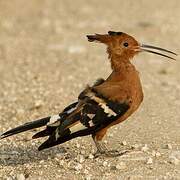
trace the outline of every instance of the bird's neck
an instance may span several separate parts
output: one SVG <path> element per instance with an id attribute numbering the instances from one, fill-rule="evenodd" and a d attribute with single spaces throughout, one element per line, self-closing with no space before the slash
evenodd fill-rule
<path id="1" fill-rule="evenodd" d="M 132 71 L 136 71 L 136 70 L 134 66 L 130 61 L 130 60 L 124 57 L 118 56 L 114 56 L 116 55 L 112 56 L 111 56 L 110 60 L 111 62 L 111 66 L 114 72 L 116 72 L 122 74 L 126 74 Z"/>
<path id="2" fill-rule="evenodd" d="M 110 60 L 111 60 L 111 66 L 113 71 L 112 72 L 108 78 L 107 77 L 107 81 L 118 83 L 123 81 L 132 82 L 139 81 L 139 74 L 135 67 L 130 61 L 129 59 L 120 58 L 118 59 L 117 57 L 113 58 L 113 55 Z"/>

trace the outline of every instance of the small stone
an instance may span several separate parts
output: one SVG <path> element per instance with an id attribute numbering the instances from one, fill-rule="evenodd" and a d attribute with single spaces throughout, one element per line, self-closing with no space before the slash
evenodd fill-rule
<path id="1" fill-rule="evenodd" d="M 152 156 L 154 156 L 155 158 L 156 154 L 156 151 L 153 150 L 152 152 Z"/>
<path id="2" fill-rule="evenodd" d="M 16 151 L 11 151 L 11 154 L 15 155 L 19 155 L 20 153 Z"/>
<path id="3" fill-rule="evenodd" d="M 169 162 L 175 165 L 178 165 L 180 162 L 180 151 L 173 151 L 169 156 Z"/>
<path id="4" fill-rule="evenodd" d="M 83 163 L 85 160 L 83 155 L 79 155 L 77 159 L 77 160 L 79 163 Z"/>
<path id="5" fill-rule="evenodd" d="M 13 178 L 9 176 L 4 179 L 8 180 L 13 180 Z"/>
<path id="6" fill-rule="evenodd" d="M 156 152 L 155 157 L 160 157 L 161 155 L 161 153 L 160 152 Z"/>
<path id="7" fill-rule="evenodd" d="M 116 167 L 117 170 L 122 170 L 126 168 L 126 164 L 123 162 L 121 162 L 117 164 Z"/>
<path id="8" fill-rule="evenodd" d="M 141 146 L 137 144 L 133 144 L 135 145 L 132 145 L 133 150 L 134 149 L 137 149 Z"/>
<path id="9" fill-rule="evenodd" d="M 107 167 L 108 166 L 108 162 L 106 161 L 104 161 L 103 164 L 104 167 Z"/>
<path id="10" fill-rule="evenodd" d="M 77 148 L 80 148 L 80 144 L 78 142 L 76 145 Z"/>
<path id="11" fill-rule="evenodd" d="M 165 147 L 170 150 L 172 150 L 172 145 L 171 144 L 167 144 Z"/>
<path id="12" fill-rule="evenodd" d="M 168 161 L 172 164 L 177 165 L 180 163 L 179 159 L 178 159 L 175 157 L 170 157 L 170 161 Z"/>
<path id="13" fill-rule="evenodd" d="M 34 102 L 36 103 L 34 105 L 36 109 L 40 108 L 43 104 L 43 101 L 42 100 L 38 100 Z"/>
<path id="14" fill-rule="evenodd" d="M 127 142 L 126 141 L 122 141 L 121 145 L 122 144 L 124 146 L 128 145 L 127 144 Z"/>
<path id="15" fill-rule="evenodd" d="M 180 151 L 178 149 L 177 151 L 173 151 L 170 156 L 174 156 L 178 159 L 180 160 Z"/>
<path id="16" fill-rule="evenodd" d="M 44 162 L 44 160 L 42 160 L 38 163 L 43 164 Z"/>
<path id="17" fill-rule="evenodd" d="M 85 178 L 85 180 L 91 180 L 91 178 L 92 180 L 91 175 L 86 175 Z"/>
<path id="18" fill-rule="evenodd" d="M 78 171 L 82 169 L 84 167 L 80 164 L 78 164 L 73 168 L 77 171 Z"/>
<path id="19" fill-rule="evenodd" d="M 17 174 L 16 177 L 17 180 L 25 180 L 25 176 L 22 174 Z"/>
<path id="20" fill-rule="evenodd" d="M 64 160 L 60 160 L 59 163 L 59 165 L 63 166 L 65 162 Z"/>
<path id="21" fill-rule="evenodd" d="M 84 171 L 84 174 L 88 174 L 89 172 L 86 168 Z"/>
<path id="22" fill-rule="evenodd" d="M 146 143 L 141 149 L 141 151 L 146 152 L 150 149 L 148 147 Z"/>
<path id="23" fill-rule="evenodd" d="M 94 159 L 94 155 L 93 154 L 89 154 L 88 158 L 90 159 Z"/>
<path id="24" fill-rule="evenodd" d="M 159 152 L 157 152 L 153 150 L 152 152 L 152 156 L 156 157 L 160 157 L 161 155 L 161 153 Z"/>
<path id="25" fill-rule="evenodd" d="M 86 151 L 85 150 L 81 150 L 80 153 L 80 154 L 85 155 L 86 153 Z"/>
<path id="26" fill-rule="evenodd" d="M 153 159 L 152 158 L 148 158 L 147 162 L 145 163 L 148 164 L 152 164 L 153 163 Z"/>

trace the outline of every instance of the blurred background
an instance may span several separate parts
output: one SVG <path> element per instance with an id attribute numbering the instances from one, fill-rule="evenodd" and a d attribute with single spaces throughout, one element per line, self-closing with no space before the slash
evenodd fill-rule
<path id="1" fill-rule="evenodd" d="M 98 1 L 94 0 L 89 1 L 79 0 L 74 1 L 70 0 L 33 0 L 29 1 L 19 0 L 0 0 L 0 132 L 25 122 L 59 112 L 71 102 L 76 100 L 79 93 L 87 84 L 91 84 L 99 77 L 107 77 L 111 71 L 109 62 L 104 45 L 87 42 L 86 34 L 105 33 L 110 30 L 125 32 L 135 37 L 138 41 L 166 48 L 179 53 L 180 27 L 180 1 L 176 0 L 169 1 L 157 0 L 146 1 L 142 0 L 135 1 L 131 0 Z M 131 159 L 126 161 L 119 158 L 102 160 L 87 159 L 80 163 L 77 158 L 88 154 L 95 150 L 93 142 L 89 137 L 76 139 L 63 145 L 72 158 L 65 158 L 60 146 L 51 149 L 40 153 L 37 152 L 37 147 L 43 140 L 29 141 L 33 133 L 28 133 L 0 141 L 0 178 L 15 178 L 22 177 L 26 178 L 59 179 L 102 179 L 116 179 L 120 178 L 125 179 L 153 179 L 157 178 L 176 179 L 180 178 L 180 136 L 179 132 L 180 126 L 180 80 L 179 61 L 175 62 L 156 55 L 143 53 L 134 59 L 134 63 L 140 73 L 144 91 L 144 101 L 137 113 L 127 121 L 111 129 L 106 139 L 111 149 L 127 149 L 133 146 L 139 150 L 147 144 L 148 150 L 139 155 L 132 155 Z M 113 170 L 112 166 L 121 162 L 125 163 L 125 168 Z M 153 152 L 160 152 L 160 157 L 154 157 Z M 153 163 L 147 164 L 148 157 L 152 159 Z M 107 165 L 103 165 L 103 161 L 107 161 Z M 124 140 L 126 145 L 121 145 Z M 84 155 L 80 150 L 85 151 Z"/>

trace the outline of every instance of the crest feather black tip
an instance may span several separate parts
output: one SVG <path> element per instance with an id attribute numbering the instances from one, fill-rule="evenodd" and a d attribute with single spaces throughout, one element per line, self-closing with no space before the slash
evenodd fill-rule
<path id="1" fill-rule="evenodd" d="M 87 35 L 88 41 L 93 42 L 93 41 L 97 41 L 98 39 L 99 38 L 95 35 Z"/>
<path id="2" fill-rule="evenodd" d="M 112 31 L 108 31 L 108 34 L 113 36 L 118 35 L 122 35 L 124 33 L 122 32 L 118 32 Z"/>

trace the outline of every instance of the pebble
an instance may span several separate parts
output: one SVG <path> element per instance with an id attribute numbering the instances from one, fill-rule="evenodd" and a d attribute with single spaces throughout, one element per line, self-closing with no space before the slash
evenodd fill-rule
<path id="1" fill-rule="evenodd" d="M 78 171 L 82 169 L 84 167 L 82 165 L 78 163 L 79 164 L 75 164 L 77 165 L 73 168 L 77 171 Z"/>
<path id="2" fill-rule="evenodd" d="M 171 144 L 167 144 L 165 147 L 170 150 L 172 149 L 172 145 Z"/>
<path id="3" fill-rule="evenodd" d="M 42 164 L 46 161 L 42 160 L 38 162 L 40 163 L 41 164 Z"/>
<path id="4" fill-rule="evenodd" d="M 78 142 L 76 145 L 77 148 L 80 148 L 80 144 Z"/>
<path id="5" fill-rule="evenodd" d="M 178 165 L 180 162 L 180 151 L 173 151 L 169 156 L 169 162 L 175 165 Z"/>
<path id="6" fill-rule="evenodd" d="M 148 158 L 147 162 L 145 163 L 148 164 L 152 164 L 153 163 L 153 159 L 152 158 Z"/>
<path id="7" fill-rule="evenodd" d="M 160 152 L 156 152 L 155 156 L 158 157 L 162 156 L 161 155 L 161 153 Z"/>
<path id="8" fill-rule="evenodd" d="M 85 180 L 91 180 L 91 178 L 92 180 L 91 175 L 86 175 L 85 178 Z"/>
<path id="9" fill-rule="evenodd" d="M 116 165 L 116 169 L 118 170 L 122 170 L 126 168 L 126 164 L 124 162 L 120 162 L 120 163 Z"/>
<path id="10" fill-rule="evenodd" d="M 14 155 L 19 155 L 20 153 L 16 151 L 11 151 L 11 154 Z"/>
<path id="11" fill-rule="evenodd" d="M 89 172 L 86 168 L 84 171 L 84 174 L 88 174 Z"/>
<path id="12" fill-rule="evenodd" d="M 13 178 L 9 176 L 9 177 L 4 178 L 7 180 L 13 180 Z"/>
<path id="13" fill-rule="evenodd" d="M 141 151 L 146 152 L 150 149 L 148 147 L 146 143 L 141 149 Z"/>
<path id="14" fill-rule="evenodd" d="M 104 161 L 103 164 L 104 167 L 107 167 L 108 166 L 108 162 L 106 161 Z"/>
<path id="15" fill-rule="evenodd" d="M 156 154 L 156 151 L 153 150 L 152 152 L 152 156 L 154 156 L 155 158 Z"/>
<path id="16" fill-rule="evenodd" d="M 93 154 L 89 154 L 88 158 L 90 159 L 94 159 L 94 155 Z"/>
<path id="17" fill-rule="evenodd" d="M 25 180 L 25 176 L 22 174 L 17 174 L 16 177 L 17 180 Z"/>
<path id="18" fill-rule="evenodd" d="M 63 166 L 65 163 L 65 161 L 64 160 L 60 160 L 59 163 L 59 165 Z"/>
<path id="19" fill-rule="evenodd" d="M 125 146 L 127 145 L 127 142 L 126 141 L 122 141 L 122 143 L 121 144 Z"/>
<path id="20" fill-rule="evenodd" d="M 86 153 L 86 151 L 85 150 L 81 150 L 80 153 L 80 154 L 85 155 Z"/>
<path id="21" fill-rule="evenodd" d="M 152 156 L 156 157 L 160 157 L 161 155 L 161 153 L 160 152 L 152 151 Z"/>
<path id="22" fill-rule="evenodd" d="M 178 165 L 180 163 L 179 159 L 178 159 L 175 157 L 171 157 L 169 161 L 171 164 Z"/>
<path id="23" fill-rule="evenodd" d="M 133 150 L 134 149 L 137 149 L 141 146 L 137 144 L 133 144 L 135 145 L 132 145 Z"/>
<path id="24" fill-rule="evenodd" d="M 178 151 L 172 151 L 172 154 L 171 152 L 170 157 L 175 157 L 180 160 L 180 150 L 176 150 Z"/>
<path id="25" fill-rule="evenodd" d="M 37 110 L 39 108 L 45 103 L 41 100 L 37 100 L 36 102 L 35 100 L 34 106 Z"/>
<path id="26" fill-rule="evenodd" d="M 77 158 L 77 160 L 79 163 L 83 163 L 85 160 L 83 155 L 79 155 Z"/>

